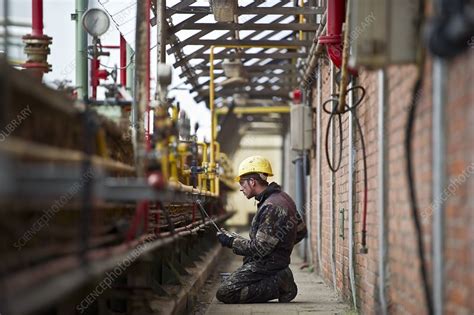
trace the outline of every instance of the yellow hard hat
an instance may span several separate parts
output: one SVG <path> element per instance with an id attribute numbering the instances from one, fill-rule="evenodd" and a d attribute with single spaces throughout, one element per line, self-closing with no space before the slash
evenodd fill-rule
<path id="1" fill-rule="evenodd" d="M 269 176 L 273 176 L 272 168 L 270 162 L 265 158 L 261 156 L 252 156 L 247 158 L 240 163 L 238 171 L 238 175 L 235 179 L 235 181 L 239 181 L 241 176 L 251 173 L 263 173 Z"/>

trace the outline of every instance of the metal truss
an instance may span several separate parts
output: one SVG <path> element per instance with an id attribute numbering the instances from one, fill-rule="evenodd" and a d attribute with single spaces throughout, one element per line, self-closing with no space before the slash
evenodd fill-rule
<path id="1" fill-rule="evenodd" d="M 233 23 L 213 22 L 211 6 L 196 6 L 194 0 L 186 0 L 167 8 L 164 15 L 168 24 L 164 34 L 167 42 L 161 43 L 162 47 L 167 44 L 167 54 L 174 54 L 176 61 L 173 66 L 182 70 L 180 77 L 192 86 L 190 92 L 198 92 L 194 97 L 196 102 L 208 101 L 210 76 L 209 71 L 209 53 L 211 45 L 251 45 L 256 47 L 251 49 L 240 49 L 216 48 L 215 58 L 216 102 L 223 102 L 226 97 L 236 94 L 243 94 L 251 98 L 288 100 L 290 91 L 297 86 L 297 59 L 306 57 L 313 35 L 319 25 L 315 23 L 317 14 L 322 14 L 322 8 L 316 6 L 316 1 L 304 1 L 304 7 L 294 6 L 295 2 L 290 0 L 272 1 L 270 6 L 268 1 L 254 1 L 246 6 L 237 7 Z M 218 82 L 226 78 L 222 69 L 224 59 L 241 61 L 249 82 L 239 86 L 221 86 Z M 287 49 L 267 48 L 271 45 L 285 45 Z M 304 15 L 306 23 L 299 23 L 299 15 Z M 218 32 L 214 38 L 210 39 L 211 32 Z M 180 20 L 176 25 L 172 20 Z M 191 32 L 191 36 L 182 36 Z M 157 23 L 155 18 L 151 23 Z"/>

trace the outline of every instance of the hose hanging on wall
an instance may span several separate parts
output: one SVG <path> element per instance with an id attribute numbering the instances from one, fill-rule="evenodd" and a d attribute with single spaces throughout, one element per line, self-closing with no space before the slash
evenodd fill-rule
<path id="1" fill-rule="evenodd" d="M 412 160 L 412 146 L 413 132 L 416 110 L 418 103 L 419 95 L 422 89 L 423 79 L 422 69 L 420 69 L 420 73 L 414 87 L 412 98 L 410 104 L 405 136 L 406 168 L 409 191 L 410 203 L 411 207 L 410 207 L 415 227 L 417 240 L 418 254 L 420 261 L 420 272 L 423 280 L 425 299 L 429 314 L 434 314 L 430 288 L 428 282 L 428 277 L 425 265 L 425 261 L 422 236 L 423 235 L 418 210 L 418 208 L 414 178 Z"/>
<path id="2" fill-rule="evenodd" d="M 417 246 L 420 267 L 420 272 L 422 279 L 426 306 L 429 314 L 434 314 L 433 304 L 426 266 L 423 244 L 423 233 L 419 215 L 415 184 L 412 161 L 412 149 L 413 133 L 416 111 L 420 98 L 422 90 L 424 74 L 425 54 L 425 49 L 420 45 L 419 50 L 420 56 L 418 64 L 418 70 L 417 79 L 414 86 L 412 97 L 410 101 L 409 110 L 407 121 L 404 146 L 405 145 L 406 166 L 407 178 L 408 183 L 411 213 L 415 227 Z M 424 15 L 425 1 L 420 1 L 418 10 L 420 16 L 418 28 L 419 30 L 424 22 Z"/>
<path id="3" fill-rule="evenodd" d="M 360 137 L 362 150 L 364 169 L 363 171 L 364 175 L 364 196 L 363 213 L 362 228 L 361 253 L 367 253 L 367 244 L 366 239 L 367 231 L 366 227 L 368 187 L 367 168 L 367 158 L 365 140 L 360 122 L 358 118 L 356 109 L 362 102 L 365 97 L 366 93 L 365 89 L 361 86 L 354 86 L 346 91 L 346 96 L 350 92 L 354 92 L 360 90 L 362 94 L 354 105 L 350 106 L 345 102 L 344 108 L 341 112 L 339 109 L 339 94 L 333 95 L 333 98 L 327 100 L 323 103 L 322 107 L 325 113 L 329 114 L 329 120 L 326 128 L 325 145 L 326 146 L 325 150 L 327 162 L 331 171 L 335 173 L 339 170 L 342 161 L 343 141 L 343 136 L 342 115 L 346 113 L 351 112 L 354 118 Z M 338 161 L 336 167 L 330 157 L 329 150 L 329 136 L 331 125 L 336 118 L 338 119 L 339 135 L 340 140 L 339 145 Z M 331 109 L 327 108 L 329 104 L 333 104 Z"/>

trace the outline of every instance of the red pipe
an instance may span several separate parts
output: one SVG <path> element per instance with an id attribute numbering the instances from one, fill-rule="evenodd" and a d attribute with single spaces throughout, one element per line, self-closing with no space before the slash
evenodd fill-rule
<path id="1" fill-rule="evenodd" d="M 109 74 L 107 70 L 100 69 L 100 62 L 99 58 L 95 57 L 91 60 L 91 79 L 92 95 L 92 99 L 96 100 L 97 96 L 97 88 L 100 84 L 100 80 L 106 80 Z"/>
<path id="2" fill-rule="evenodd" d="M 32 36 L 43 36 L 43 27 L 44 29 L 43 20 L 43 0 L 32 0 Z"/>
<path id="3" fill-rule="evenodd" d="M 120 38 L 120 80 L 122 87 L 126 87 L 127 83 L 127 68 L 126 70 L 127 64 L 127 48 L 125 39 L 121 33 Z"/>
<path id="4" fill-rule="evenodd" d="M 95 100 L 97 97 L 97 86 L 99 85 L 99 81 L 97 77 L 97 72 L 99 69 L 100 62 L 97 57 L 93 57 L 93 58 L 90 62 L 90 69 L 91 73 L 90 74 L 91 78 L 92 98 L 93 99 Z"/>
<path id="5" fill-rule="evenodd" d="M 342 26 L 345 20 L 345 0 L 329 0 L 327 10 L 327 35 L 321 35 L 318 40 L 321 44 L 326 44 L 327 51 L 330 58 L 334 64 L 337 68 L 341 68 L 342 63 L 343 47 Z M 352 68 L 348 68 L 349 72 L 353 74 L 357 74 L 356 70 Z"/>

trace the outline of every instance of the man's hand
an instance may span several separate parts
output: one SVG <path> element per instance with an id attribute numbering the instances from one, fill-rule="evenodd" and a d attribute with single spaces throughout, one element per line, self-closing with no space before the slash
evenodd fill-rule
<path id="1" fill-rule="evenodd" d="M 227 231 L 224 230 L 224 232 L 217 232 L 217 234 L 216 235 L 219 241 L 222 245 L 223 246 L 230 248 L 232 248 L 232 245 L 234 240 L 234 236 L 230 235 Z"/>

